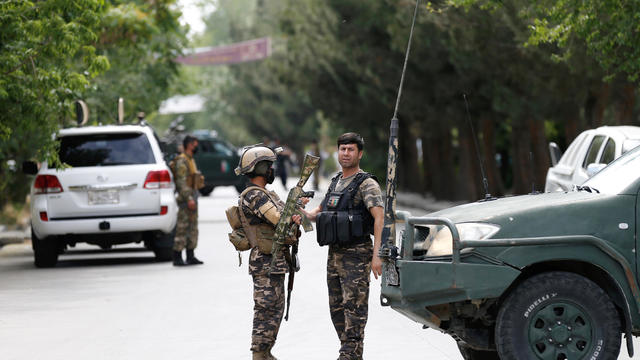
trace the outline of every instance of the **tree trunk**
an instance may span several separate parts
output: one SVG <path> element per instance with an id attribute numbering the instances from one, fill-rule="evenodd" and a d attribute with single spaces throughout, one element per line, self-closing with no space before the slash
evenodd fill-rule
<path id="1" fill-rule="evenodd" d="M 479 188 L 482 183 L 482 179 L 480 175 L 478 160 L 478 156 L 475 149 L 473 135 L 467 123 L 462 123 L 459 127 L 459 163 L 458 186 L 459 192 L 455 199 L 474 201 L 480 199 L 479 192 Z"/>
<path id="2" fill-rule="evenodd" d="M 449 125 L 444 121 L 436 121 L 429 123 L 430 127 L 425 129 L 423 138 L 424 174 L 425 179 L 429 179 L 430 189 L 435 198 L 442 199 L 452 199 L 454 191 L 454 164 L 450 130 Z"/>
<path id="3" fill-rule="evenodd" d="M 494 196 L 502 196 L 504 193 L 504 188 L 496 161 L 495 134 L 495 123 L 492 117 L 488 115 L 483 115 L 480 120 L 480 126 L 482 134 L 482 140 L 480 145 L 482 148 L 483 160 L 490 194 Z M 483 187 L 481 191 L 485 191 Z"/>
<path id="4" fill-rule="evenodd" d="M 610 88 L 609 84 L 603 82 L 597 91 L 589 91 L 588 99 L 585 110 L 586 110 L 587 124 L 587 128 L 595 128 L 603 125 L 604 112 L 606 108 L 607 104 L 609 100 Z"/>
<path id="5" fill-rule="evenodd" d="M 565 119 L 564 133 L 566 142 L 561 150 L 564 152 L 572 141 L 577 137 L 580 132 L 579 129 L 580 120 L 580 116 L 579 107 L 571 106 L 568 110 Z"/>
<path id="6" fill-rule="evenodd" d="M 528 132 L 527 122 L 523 120 L 513 121 L 511 138 L 512 150 L 513 185 L 513 190 L 514 194 L 525 194 L 531 192 L 531 180 L 532 176 L 530 162 L 530 135 Z"/>
<path id="7" fill-rule="evenodd" d="M 399 127 L 399 152 L 403 155 L 399 157 L 399 187 L 405 191 L 416 192 L 420 192 L 422 188 L 418 161 L 418 157 L 416 143 L 417 138 L 413 130 L 407 125 Z M 410 124 L 410 121 L 405 121 L 405 124 Z"/>
<path id="8" fill-rule="evenodd" d="M 551 163 L 547 149 L 547 140 L 544 133 L 544 122 L 541 120 L 537 120 L 532 118 L 528 120 L 531 139 L 531 151 L 533 154 L 533 167 L 531 170 L 533 173 L 533 178 L 532 180 L 535 184 L 535 190 L 540 192 L 544 190 L 544 186 L 546 178 L 547 171 Z"/>
<path id="9" fill-rule="evenodd" d="M 635 104 L 636 99 L 635 94 L 635 85 L 627 83 L 621 88 L 621 94 L 616 113 L 617 115 L 617 125 L 631 125 L 633 122 L 633 111 Z"/>

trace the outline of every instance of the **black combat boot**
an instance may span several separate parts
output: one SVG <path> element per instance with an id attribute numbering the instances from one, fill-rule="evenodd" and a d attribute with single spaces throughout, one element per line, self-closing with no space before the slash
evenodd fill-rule
<path id="1" fill-rule="evenodd" d="M 187 249 L 186 254 L 187 252 L 187 257 L 186 264 L 189 265 L 198 265 L 203 264 L 203 262 L 196 258 L 194 254 L 194 250 L 192 249 Z"/>
<path id="2" fill-rule="evenodd" d="M 184 266 L 186 265 L 182 257 L 182 252 L 180 251 L 173 251 L 173 265 L 176 266 Z"/>

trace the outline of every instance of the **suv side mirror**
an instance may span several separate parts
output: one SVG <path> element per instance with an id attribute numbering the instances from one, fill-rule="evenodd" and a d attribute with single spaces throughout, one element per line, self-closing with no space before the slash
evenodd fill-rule
<path id="1" fill-rule="evenodd" d="M 562 155 L 562 152 L 559 147 L 555 142 L 550 142 L 549 145 L 549 150 L 551 162 L 552 167 L 556 165 L 559 161 Z"/>
<path id="2" fill-rule="evenodd" d="M 601 163 L 592 163 L 587 166 L 587 174 L 590 178 L 591 177 L 603 169 L 603 168 L 607 166 L 607 164 Z"/>
<path id="3" fill-rule="evenodd" d="M 36 163 L 32 161 L 24 161 L 22 164 L 22 171 L 24 174 L 31 175 L 36 175 L 38 172 L 38 167 Z"/>

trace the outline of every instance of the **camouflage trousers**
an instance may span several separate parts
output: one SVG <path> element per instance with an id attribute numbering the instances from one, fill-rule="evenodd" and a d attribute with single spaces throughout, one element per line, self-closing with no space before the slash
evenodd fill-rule
<path id="1" fill-rule="evenodd" d="M 338 360 L 362 359 L 363 351 L 364 330 L 368 317 L 368 304 L 371 262 L 373 251 L 372 243 L 363 243 L 344 248 L 333 246 L 329 247 L 327 266 L 327 280 L 330 312 L 332 321 L 341 343 Z"/>
<path id="2" fill-rule="evenodd" d="M 270 276 L 266 274 L 253 274 L 254 291 L 253 295 L 254 301 L 254 310 L 251 351 L 258 352 L 270 350 L 274 346 L 283 316 L 285 303 L 284 274 L 273 274 Z"/>
<path id="3" fill-rule="evenodd" d="M 173 250 L 178 251 L 182 251 L 185 247 L 188 249 L 196 249 L 198 238 L 198 210 L 192 211 L 185 207 L 179 207 L 178 216 Z"/>

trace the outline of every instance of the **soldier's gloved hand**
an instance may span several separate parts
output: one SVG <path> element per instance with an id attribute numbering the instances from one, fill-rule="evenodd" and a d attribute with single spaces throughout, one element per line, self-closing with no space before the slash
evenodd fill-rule
<path id="1" fill-rule="evenodd" d="M 195 200 L 192 199 L 188 201 L 187 205 L 188 209 L 192 211 L 196 211 L 197 209 L 197 205 L 195 201 Z"/>

